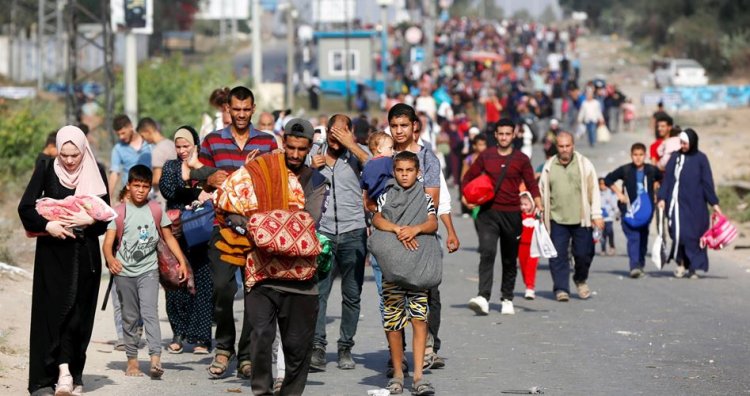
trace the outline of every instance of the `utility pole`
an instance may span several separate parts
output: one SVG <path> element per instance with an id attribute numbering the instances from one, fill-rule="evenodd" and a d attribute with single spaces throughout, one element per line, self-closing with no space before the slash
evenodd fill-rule
<path id="1" fill-rule="evenodd" d="M 293 78 L 295 71 L 294 57 L 295 29 L 295 25 L 294 20 L 297 16 L 297 12 L 290 1 L 287 11 L 286 31 L 287 37 L 287 73 L 286 84 L 287 108 L 293 111 L 294 103 L 294 93 Z"/>
<path id="2" fill-rule="evenodd" d="M 15 80 L 16 67 L 15 62 L 16 58 L 17 58 L 15 49 L 16 33 L 17 35 L 16 28 L 17 16 L 18 4 L 18 0 L 12 0 L 10 7 L 10 15 L 9 38 L 9 55 L 8 59 L 9 63 L 9 75 L 11 80 Z"/>
<path id="3" fill-rule="evenodd" d="M 38 72 L 37 79 L 37 92 L 41 92 L 44 85 L 44 70 L 45 58 L 44 43 L 46 19 L 45 16 L 46 11 L 45 8 L 45 0 L 38 0 L 38 5 L 37 39 L 37 68 Z"/>
<path id="4" fill-rule="evenodd" d="M 252 0 L 252 53 L 253 75 L 253 83 L 256 90 L 262 82 L 262 59 L 261 36 L 261 13 L 260 0 Z"/>
<path id="5" fill-rule="evenodd" d="M 124 111 L 133 122 L 137 122 L 138 116 L 138 109 L 137 70 L 137 43 L 135 34 L 129 29 L 125 34 L 124 80 Z"/>
<path id="6" fill-rule="evenodd" d="M 69 124 L 75 124 L 79 106 L 76 98 L 75 87 L 77 80 L 77 29 L 76 6 L 76 0 L 71 0 L 65 7 L 64 11 L 65 37 L 68 49 L 66 52 L 65 66 L 66 112 L 66 119 Z"/>
<path id="7" fill-rule="evenodd" d="M 62 51 L 66 91 L 66 121 L 71 124 L 77 123 L 81 103 L 77 100 L 75 88 L 81 81 L 96 79 L 100 82 L 103 88 L 103 108 L 105 115 L 105 127 L 111 132 L 111 122 L 114 109 L 114 101 L 113 88 L 114 84 L 113 65 L 113 44 L 110 5 L 110 0 L 99 0 L 99 7 L 102 13 L 97 16 L 94 12 L 86 8 L 76 0 L 58 0 L 57 9 L 61 28 L 63 46 Z M 92 46 L 101 51 L 102 55 L 102 66 L 97 69 L 78 75 L 77 58 L 78 51 L 87 46 Z M 93 37 L 79 36 L 77 30 L 77 12 L 84 14 L 95 22 L 101 24 L 101 34 Z M 114 143 L 114 136 L 110 133 L 111 138 Z M 97 42 L 97 38 L 101 38 L 101 43 Z M 100 71 L 102 76 L 96 77 Z M 79 39 L 82 44 L 79 49 Z"/>
<path id="8" fill-rule="evenodd" d="M 37 89 L 40 93 L 44 88 L 44 84 L 48 75 L 55 77 L 62 73 L 66 47 L 63 37 L 64 30 L 63 19 L 63 11 L 66 0 L 38 0 L 37 45 L 37 58 L 39 74 L 37 76 Z"/>
<path id="9" fill-rule="evenodd" d="M 344 8 L 345 24 L 346 28 L 344 40 L 345 42 L 344 60 L 343 64 L 345 69 L 346 106 L 348 111 L 352 110 L 351 96 L 350 85 L 350 66 L 349 62 L 350 60 L 349 39 L 351 28 L 350 23 L 350 19 L 348 13 L 349 5 L 349 1 L 355 1 L 353 0 L 345 0 L 344 4 Z"/>
<path id="10" fill-rule="evenodd" d="M 435 42 L 436 6 L 435 0 L 424 0 L 425 2 L 426 17 L 424 22 L 425 38 L 426 43 L 425 50 L 425 57 L 424 61 L 425 65 L 425 71 L 429 70 L 432 66 L 434 58 Z"/>

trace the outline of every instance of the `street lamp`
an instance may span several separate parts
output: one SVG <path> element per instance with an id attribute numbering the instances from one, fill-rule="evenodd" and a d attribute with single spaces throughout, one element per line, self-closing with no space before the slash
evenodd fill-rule
<path id="1" fill-rule="evenodd" d="M 287 64 L 286 93 L 287 101 L 285 107 L 293 111 L 294 103 L 294 99 L 293 76 L 295 72 L 294 58 L 295 34 L 295 21 L 298 17 L 298 12 L 290 2 L 280 4 L 279 8 L 286 13 L 286 24 L 287 46 Z"/>
<path id="2" fill-rule="evenodd" d="M 381 66 L 383 81 L 384 94 L 387 94 L 388 74 L 388 64 L 387 60 L 388 46 L 388 31 L 387 12 L 387 8 L 393 4 L 393 0 L 376 0 L 381 9 Z"/>

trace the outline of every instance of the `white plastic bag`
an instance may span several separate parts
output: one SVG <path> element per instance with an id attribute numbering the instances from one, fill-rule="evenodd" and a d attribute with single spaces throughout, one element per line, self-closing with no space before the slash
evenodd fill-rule
<path id="1" fill-rule="evenodd" d="M 611 139 L 611 135 L 610 131 L 606 125 L 606 124 L 602 123 L 597 127 L 596 132 L 597 138 L 597 142 L 604 143 L 609 142 Z"/>
<path id="2" fill-rule="evenodd" d="M 669 259 L 667 256 L 666 241 L 664 237 L 664 209 L 659 209 L 656 216 L 657 224 L 657 235 L 651 247 L 651 261 L 659 271 L 668 263 Z"/>
<path id="3" fill-rule="evenodd" d="M 532 237 L 530 257 L 535 258 L 541 257 L 548 258 L 552 258 L 557 257 L 557 252 L 546 228 L 539 220 L 535 220 L 534 227 L 534 231 Z"/>

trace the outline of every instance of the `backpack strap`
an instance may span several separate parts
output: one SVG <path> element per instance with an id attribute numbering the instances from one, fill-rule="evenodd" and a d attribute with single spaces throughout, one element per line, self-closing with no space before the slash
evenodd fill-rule
<path id="1" fill-rule="evenodd" d="M 119 249 L 122 241 L 122 237 L 124 232 L 124 224 L 126 213 L 126 203 L 123 202 L 115 206 L 114 209 L 117 215 L 115 220 L 116 228 L 116 241 L 115 254 Z"/>
<path id="2" fill-rule="evenodd" d="M 115 253 L 120 247 L 124 231 L 124 225 L 126 214 L 126 203 L 121 203 L 114 207 L 114 209 L 117 214 L 115 221 L 116 227 L 116 248 Z M 149 201 L 148 205 L 155 223 L 155 228 L 156 228 L 160 238 L 163 239 L 161 227 L 162 210 L 159 204 L 154 201 Z"/>
<path id="3" fill-rule="evenodd" d="M 504 165 L 500 175 L 497 181 L 496 182 L 494 189 L 493 201 L 494 203 L 494 195 L 495 197 L 500 189 L 500 188 L 513 159 L 516 154 L 517 150 L 514 149 L 509 156 Z"/>
<path id="4" fill-rule="evenodd" d="M 148 200 L 148 205 L 155 223 L 156 228 L 160 238 L 163 240 L 163 237 L 161 227 L 162 211 L 161 207 L 158 202 L 152 200 Z"/>

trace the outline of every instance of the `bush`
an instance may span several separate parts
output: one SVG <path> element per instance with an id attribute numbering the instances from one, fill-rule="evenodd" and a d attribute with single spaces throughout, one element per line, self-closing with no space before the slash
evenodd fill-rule
<path id="1" fill-rule="evenodd" d="M 232 71 L 232 63 L 230 59 L 212 58 L 216 61 L 205 62 L 205 66 L 194 66 L 186 65 L 181 55 L 177 55 L 167 58 L 160 58 L 141 64 L 138 68 L 138 117 L 150 117 L 160 124 L 164 134 L 169 137 L 179 126 L 187 124 L 199 130 L 201 114 L 209 110 L 208 98 L 212 91 L 217 88 L 227 86 L 231 87 L 234 81 Z M 122 74 L 119 74 L 114 97 L 119 99 L 115 107 L 119 113 L 123 111 L 123 102 L 118 98 L 123 98 Z"/>
<path id="2" fill-rule="evenodd" d="M 182 56 L 177 55 L 167 58 L 158 58 L 141 64 L 138 69 L 138 111 L 139 117 L 150 117 L 160 123 L 164 135 L 170 137 L 177 127 L 187 124 L 199 129 L 201 114 L 209 110 L 208 97 L 214 89 L 225 86 L 232 86 L 234 81 L 231 65 L 231 59 L 224 59 L 220 57 L 212 57 L 205 60 L 200 67 L 185 65 Z M 119 113 L 123 112 L 123 95 L 122 74 L 119 74 L 114 96 L 118 99 L 116 110 Z"/>
<path id="3" fill-rule="evenodd" d="M 739 223 L 750 222 L 750 210 L 748 210 L 748 206 L 750 206 L 750 195 L 740 196 L 735 188 L 726 186 L 719 186 L 717 189 L 717 194 L 719 198 L 721 208 L 727 217 L 734 222 Z"/>
<path id="4" fill-rule="evenodd" d="M 3 158 L 3 165 L 0 169 L 0 182 L 4 185 L 25 174 L 34 167 L 35 159 L 37 155 L 42 149 L 48 134 L 63 125 L 64 117 L 61 104 L 56 102 L 37 100 L 25 100 L 11 103 L 0 107 L 0 158 Z"/>

